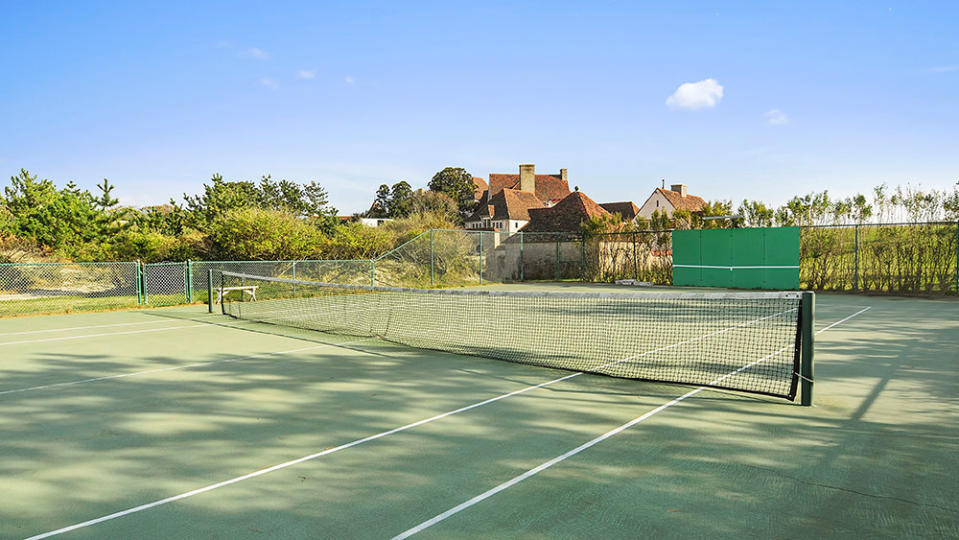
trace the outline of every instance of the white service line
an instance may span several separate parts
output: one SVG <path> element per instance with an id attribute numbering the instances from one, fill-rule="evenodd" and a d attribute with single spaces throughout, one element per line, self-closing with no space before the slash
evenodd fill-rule
<path id="1" fill-rule="evenodd" d="M 162 328 L 157 329 L 135 330 L 119 332 L 92 334 L 77 336 L 71 336 L 18 341 L 10 342 L 0 342 L 0 346 L 62 341 L 109 336 L 136 334 L 158 332 L 173 330 L 203 327 L 215 327 L 215 325 L 206 323 L 200 324 Z"/>
<path id="2" fill-rule="evenodd" d="M 155 324 L 167 322 L 172 322 L 168 319 L 161 319 L 139 322 L 119 323 L 87 326 L 60 328 L 28 331 L 8 332 L 0 333 L 0 336 L 33 334 L 57 332 L 61 332 L 99 328 L 140 325 Z"/>
<path id="3" fill-rule="evenodd" d="M 400 540 L 410 537 L 510 487 L 607 439 L 704 390 L 706 386 L 701 386 L 658 407 L 571 450 L 492 488 L 395 536 L 391 540 Z M 791 347 L 787 346 L 773 353 L 724 375 L 709 383 L 715 385 L 727 378 L 777 355 Z M 833 323 L 816 332 L 817 335 L 857 316 L 871 308 L 867 307 L 851 315 Z"/>
<path id="4" fill-rule="evenodd" d="M 81 384 L 129 377 L 148 374 L 200 367 L 221 363 L 234 362 L 242 360 L 266 357 L 276 355 L 290 354 L 315 349 L 334 346 L 332 343 L 314 346 L 275 352 L 244 356 L 240 356 L 219 360 L 153 369 L 78 380 L 0 391 L 0 395 L 19 393 L 37 390 L 76 385 Z"/>
<path id="5" fill-rule="evenodd" d="M 425 424 L 501 400 L 583 375 L 585 372 L 575 372 L 565 376 L 494 397 L 389 430 L 385 431 L 335 447 L 240 476 L 183 493 L 113 513 L 97 518 L 30 537 L 26 540 L 33 540 L 45 538 L 104 522 L 197 495 L 311 460 Z M 704 335 L 666 347 L 673 347 L 703 339 Z M 720 378 L 717 382 L 756 363 L 756 361 Z M 783 312 L 750 321 L 755 322 L 777 316 L 793 310 L 788 310 Z M 743 323 L 708 335 L 713 335 L 737 328 L 749 323 Z M 681 400 L 704 389 L 699 388 L 676 400 Z M 789 347 L 788 346 L 769 356 L 778 354 Z M 623 360 L 624 361 L 638 357 L 637 355 Z"/>

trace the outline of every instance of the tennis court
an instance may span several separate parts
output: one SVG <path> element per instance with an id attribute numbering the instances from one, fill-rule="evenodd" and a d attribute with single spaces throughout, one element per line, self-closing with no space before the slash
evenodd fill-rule
<path id="1" fill-rule="evenodd" d="M 197 306 L 133 311 L 0 319 L 0 487 L 0 538 L 210 537 L 388 538 L 411 535 L 424 538 L 555 537 L 956 537 L 959 533 L 959 397 L 959 301 L 819 294 L 816 300 L 815 406 L 807 407 L 780 397 L 703 386 L 648 382 L 487 358 L 489 351 L 442 352 L 359 335 L 331 334 L 276 324 L 265 286 L 258 301 L 238 306 L 260 316 L 236 319 Z M 727 327 L 709 327 L 693 312 L 667 326 L 679 334 L 651 348 L 676 353 L 673 344 L 695 340 L 697 354 L 717 353 L 700 337 L 719 332 L 730 343 L 733 328 L 762 320 L 763 341 L 786 339 L 766 323 L 787 310 L 777 307 L 772 313 L 737 315 Z M 485 287 L 489 290 L 576 293 L 622 291 L 609 285 L 525 285 Z M 539 326 L 562 332 L 562 318 L 539 307 L 527 313 Z M 576 336 L 609 347 L 612 360 L 622 360 L 615 327 L 606 338 Z M 521 363 L 530 346 L 514 335 L 504 345 Z M 408 310 L 407 323 L 417 326 L 416 309 Z M 698 366 L 714 378 L 715 365 Z M 747 349 L 749 357 L 772 353 Z"/>

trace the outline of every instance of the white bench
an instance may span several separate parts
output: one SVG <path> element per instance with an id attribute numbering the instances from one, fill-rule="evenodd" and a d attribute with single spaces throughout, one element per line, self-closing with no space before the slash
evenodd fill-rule
<path id="1" fill-rule="evenodd" d="M 245 293 L 250 296 L 250 301 L 256 301 L 256 291 L 259 286 L 233 286 L 231 287 L 221 287 L 217 289 L 217 295 L 216 304 L 221 304 L 222 302 L 229 293 L 233 291 L 242 291 L 241 294 Z"/>

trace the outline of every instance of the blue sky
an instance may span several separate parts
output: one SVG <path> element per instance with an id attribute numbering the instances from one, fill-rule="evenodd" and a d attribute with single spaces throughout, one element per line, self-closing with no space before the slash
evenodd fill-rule
<path id="1" fill-rule="evenodd" d="M 663 177 L 709 199 L 758 198 L 777 205 L 793 195 L 826 189 L 840 197 L 886 182 L 950 189 L 959 178 L 959 2 L 737 3 L 542 2 L 338 3 L 182 3 L 8 2 L 0 4 L 4 46 L 0 52 L 0 174 L 5 178 L 24 168 L 62 184 L 72 180 L 87 188 L 108 177 L 125 203 L 145 206 L 197 191 L 216 171 L 234 181 L 262 176 L 323 183 L 341 214 L 366 209 L 378 184 L 406 180 L 418 188 L 444 166 L 462 166 L 477 176 L 516 171 L 519 163 L 536 163 L 538 173 L 569 169 L 570 182 L 598 201 L 631 200 L 641 204 Z"/>

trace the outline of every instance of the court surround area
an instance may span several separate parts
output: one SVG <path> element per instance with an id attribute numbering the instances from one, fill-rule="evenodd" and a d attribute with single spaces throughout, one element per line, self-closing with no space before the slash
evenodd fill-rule
<path id="1" fill-rule="evenodd" d="M 127 538 L 386 538 L 411 536 L 444 538 L 777 537 L 959 537 L 959 456 L 959 301 L 818 294 L 816 312 L 816 402 L 809 408 L 780 398 L 698 386 L 646 382 L 409 347 L 370 337 L 333 335 L 210 314 L 204 306 L 0 319 L 0 444 L 0 537 Z M 502 290 L 618 291 L 613 285 L 495 285 Z"/>

